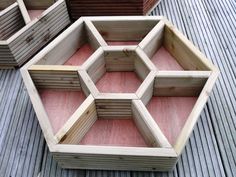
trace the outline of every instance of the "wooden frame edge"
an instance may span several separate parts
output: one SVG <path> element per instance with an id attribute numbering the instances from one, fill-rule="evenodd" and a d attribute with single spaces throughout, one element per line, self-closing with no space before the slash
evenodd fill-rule
<path id="1" fill-rule="evenodd" d="M 159 145 L 160 147 L 165 148 L 170 148 L 172 147 L 165 136 L 162 132 L 161 130 L 145 107 L 141 100 L 133 100 L 132 103 L 132 109 L 134 117 L 136 123 L 140 122 L 139 126 L 138 126 L 146 136 L 150 136 L 149 135 L 151 136 L 148 138 L 152 145 L 157 146 Z M 147 132 L 149 132 L 148 135 L 147 134 Z M 143 127 L 140 127 L 141 126 Z"/>
<path id="2" fill-rule="evenodd" d="M 138 96 L 134 93 L 100 93 L 94 97 L 96 98 L 94 99 L 105 99 L 110 100 L 114 99 L 121 100 L 131 100 L 138 99 Z"/>
<path id="3" fill-rule="evenodd" d="M 154 46 L 155 51 L 154 52 L 156 51 L 156 47 L 157 47 L 163 43 L 158 43 L 157 42 L 158 38 L 159 36 L 163 36 L 165 34 L 161 34 L 164 33 L 165 22 L 162 20 L 160 20 L 156 25 L 139 44 L 138 46 L 144 51 L 142 52 L 145 52 L 147 56 L 152 55 L 153 51 L 148 52 L 151 54 L 149 54 L 147 53 L 146 48 L 151 45 Z M 153 47 L 150 49 L 153 50 Z M 160 41 L 162 42 L 162 40 Z"/>
<path id="4" fill-rule="evenodd" d="M 71 129 L 75 126 L 76 122 L 80 119 L 82 115 L 86 114 L 86 110 L 93 104 L 95 104 L 95 101 L 92 95 L 89 95 L 84 101 L 77 109 L 73 114 L 67 121 L 54 136 L 58 143 L 65 137 L 67 133 L 69 133 Z"/>
<path id="5" fill-rule="evenodd" d="M 95 98 L 99 93 L 99 92 L 96 86 L 86 71 L 82 70 L 79 70 L 78 73 L 79 73 L 81 85 L 82 89 L 86 95 L 90 94 L 91 93 Z"/>
<path id="6" fill-rule="evenodd" d="M 218 77 L 219 73 L 217 70 L 214 70 L 211 74 L 204 87 L 202 91 L 189 116 L 187 120 L 184 125 L 184 126 L 179 135 L 175 143 L 174 148 L 177 154 L 180 155 L 184 148 L 186 143 L 188 140 L 199 117 L 204 106 L 207 101 L 215 83 Z"/>
<path id="7" fill-rule="evenodd" d="M 106 42 L 96 28 L 91 21 L 87 20 L 82 17 L 81 18 L 83 19 L 88 31 L 89 31 L 93 38 L 98 42 L 98 47 L 96 48 L 99 48 L 101 46 L 107 46 L 107 43 Z"/>
<path id="8" fill-rule="evenodd" d="M 25 5 L 23 1 L 24 0 L 17 0 L 18 5 L 22 15 L 25 23 L 26 25 L 31 22 L 31 19 L 29 15 Z"/>
<path id="9" fill-rule="evenodd" d="M 152 148 L 132 147 L 127 147 L 107 146 L 95 146 L 83 145 L 79 145 L 73 146 L 75 145 L 62 144 L 58 144 L 54 146 L 53 147 L 51 150 L 52 153 L 57 152 L 67 153 L 84 154 L 89 154 L 114 155 L 118 155 L 122 156 L 123 155 L 127 156 L 131 155 L 136 156 L 140 156 L 159 157 L 171 157 L 175 158 L 178 156 L 177 155 L 174 149 L 170 148 Z"/>
<path id="10" fill-rule="evenodd" d="M 96 21 L 111 21 L 122 20 L 126 21 L 141 20 L 149 20 L 151 21 L 156 20 L 154 21 L 160 20 L 164 18 L 163 16 L 98 16 L 94 17 L 85 16 L 81 18 L 84 18 L 85 20 Z"/>
<path id="11" fill-rule="evenodd" d="M 159 70 L 157 68 L 150 59 L 143 50 L 144 49 L 142 49 L 138 46 L 135 51 L 136 51 L 137 54 L 143 62 L 149 69 L 150 71 L 154 71 L 152 70 L 157 71 Z"/>
<path id="12" fill-rule="evenodd" d="M 136 94 L 139 98 L 144 104 L 145 105 L 149 102 L 153 94 L 154 80 L 157 73 L 157 71 L 151 71 L 144 81 L 143 82 L 136 92 Z"/>
<path id="13" fill-rule="evenodd" d="M 45 138 L 50 149 L 51 147 L 51 146 L 56 144 L 57 142 L 54 136 L 53 132 L 52 127 L 48 118 L 48 116 L 44 108 L 37 90 L 30 76 L 29 72 L 25 69 L 20 69 L 21 74 L 27 90 L 32 103 L 40 125 Z"/>
<path id="14" fill-rule="evenodd" d="M 168 20 L 165 18 L 163 18 L 163 22 L 164 21 L 166 26 L 174 33 L 177 38 L 181 40 L 181 41 L 185 46 L 187 48 L 192 51 L 194 51 L 194 53 L 199 59 L 208 69 L 212 71 L 216 69 L 216 68 L 208 58 L 207 60 L 207 58 L 193 43 L 184 35 Z"/>

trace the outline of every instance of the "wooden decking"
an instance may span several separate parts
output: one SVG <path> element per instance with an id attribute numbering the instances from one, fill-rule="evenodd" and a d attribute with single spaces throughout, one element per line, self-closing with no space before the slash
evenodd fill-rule
<path id="1" fill-rule="evenodd" d="M 236 19 L 236 4 L 234 0 L 228 0 L 224 1 L 220 0 L 201 0 L 197 1 L 193 0 L 163 0 L 160 4 L 152 13 L 152 15 L 164 15 L 171 21 L 209 58 L 211 58 L 213 63 L 220 69 L 221 73 L 210 99 L 205 107 L 190 139 L 174 171 L 167 173 L 137 172 L 101 171 L 85 170 L 63 170 L 56 164 L 48 150 L 36 118 L 34 111 L 18 70 L 1 70 L 0 73 L 0 162 L 0 177 L 16 177 L 20 176 L 25 177 L 37 176 L 44 177 L 67 177 L 84 176 L 88 177 L 99 176 L 110 176 L 129 177 L 142 176 L 195 177 L 206 177 L 210 176 L 215 177 L 233 177 L 236 173 L 236 78 Z"/>

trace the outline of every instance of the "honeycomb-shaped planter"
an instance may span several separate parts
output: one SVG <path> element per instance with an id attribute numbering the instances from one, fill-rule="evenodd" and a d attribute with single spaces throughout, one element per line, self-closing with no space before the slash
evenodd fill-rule
<path id="1" fill-rule="evenodd" d="M 64 168 L 124 170 L 136 170 L 167 171 L 173 168 L 187 141 L 207 100 L 218 75 L 218 71 L 191 42 L 186 39 L 169 21 L 162 17 L 83 17 L 78 20 L 46 47 L 21 69 L 22 75 L 50 151 L 51 151 L 55 160 Z"/>

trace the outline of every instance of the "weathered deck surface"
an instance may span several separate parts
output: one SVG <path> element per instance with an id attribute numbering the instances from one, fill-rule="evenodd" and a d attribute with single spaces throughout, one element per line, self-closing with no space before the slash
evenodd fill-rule
<path id="1" fill-rule="evenodd" d="M 133 172 L 102 171 L 82 170 L 64 170 L 57 166 L 49 153 L 39 126 L 32 106 L 26 91 L 20 75 L 19 70 L 1 70 L 0 73 L 0 171 L 0 177 L 30 177 L 34 176 L 49 177 L 71 177 L 84 176 L 88 177 L 97 176 L 131 177 L 138 176 L 144 176 L 193 177 L 206 177 L 210 176 L 215 177 L 232 177 L 236 175 L 236 78 L 236 0 L 163 0 L 160 4 L 152 13 L 152 15 L 165 15 L 169 19 L 204 53 L 219 67 L 221 74 L 211 97 L 204 109 L 191 137 L 174 171 L 169 173 Z"/>

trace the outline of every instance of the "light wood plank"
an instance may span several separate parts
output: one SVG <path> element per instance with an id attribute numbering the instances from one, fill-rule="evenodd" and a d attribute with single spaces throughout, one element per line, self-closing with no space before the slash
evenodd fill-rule
<path id="1" fill-rule="evenodd" d="M 156 123 L 144 105 L 141 101 L 142 100 L 133 100 L 132 103 L 132 110 L 136 124 L 139 128 L 139 129 L 145 138 L 148 144 L 150 144 L 153 146 L 155 146 L 167 148 L 171 148 L 171 146 L 167 139 L 164 135 L 161 130 Z"/>
<path id="2" fill-rule="evenodd" d="M 73 144 L 75 143 L 77 144 L 83 137 L 96 120 L 97 118 L 96 112 L 95 109 L 96 109 L 94 99 L 91 94 L 80 106 L 76 111 L 68 120 L 64 126 L 59 130 L 55 136 L 55 137 L 57 140 L 57 142 Z M 83 126 L 86 126 L 86 128 L 83 128 Z"/>
<path id="3" fill-rule="evenodd" d="M 174 148 L 175 149 L 177 154 L 180 155 L 184 148 L 184 147 L 190 136 L 203 108 L 209 97 L 215 83 L 218 77 L 219 73 L 219 71 L 217 70 L 213 70 L 213 71 L 206 83 L 203 89 L 200 94 L 198 99 L 185 124 L 175 143 Z"/>
<path id="4" fill-rule="evenodd" d="M 23 1 L 24 0 L 17 0 L 18 5 L 24 19 L 25 24 L 31 23 L 30 22 L 31 20 L 27 10 Z"/>
<path id="5" fill-rule="evenodd" d="M 152 30 L 141 42 L 139 45 L 139 46 L 146 54 L 149 58 L 153 58 L 152 57 L 158 49 L 162 46 L 163 42 L 164 34 L 164 25 L 165 25 L 164 21 L 161 20 Z"/>
<path id="6" fill-rule="evenodd" d="M 211 73 L 211 71 L 202 72 L 198 71 L 161 71 L 157 73 L 154 84 L 154 96 L 198 96 L 203 88 Z"/>

